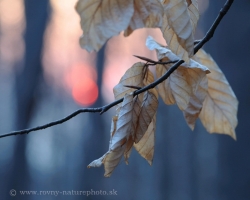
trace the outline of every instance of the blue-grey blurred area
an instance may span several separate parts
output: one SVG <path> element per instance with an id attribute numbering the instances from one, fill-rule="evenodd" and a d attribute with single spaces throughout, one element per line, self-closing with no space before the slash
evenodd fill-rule
<path id="1" fill-rule="evenodd" d="M 248 60 L 250 55 L 250 0 L 242 0 L 234 2 L 232 7 L 221 23 L 212 39 L 204 48 L 209 52 L 225 74 L 239 101 L 238 119 L 239 123 L 236 129 L 237 141 L 225 135 L 207 133 L 198 119 L 196 129 L 192 132 L 185 123 L 182 113 L 176 106 L 165 106 L 161 100 L 157 116 L 157 127 L 154 162 L 151 166 L 133 150 L 128 166 L 122 160 L 110 178 L 104 178 L 104 167 L 87 169 L 87 165 L 94 160 L 102 156 L 108 149 L 111 117 L 114 113 L 114 108 L 102 115 L 91 113 L 83 113 L 63 124 L 43 130 L 24 135 L 13 136 L 0 139 L 0 199 L 36 200 L 73 199 L 127 199 L 136 200 L 140 199 L 151 200 L 155 199 L 182 200 L 250 200 L 250 83 L 249 79 L 250 67 Z M 45 35 L 46 29 L 51 19 L 52 12 L 49 0 L 23 0 L 25 27 L 22 37 L 23 44 L 16 45 L 15 41 L 6 42 L 5 38 L 6 32 L 2 13 L 0 13 L 0 45 L 6 45 L 0 52 L 0 135 L 12 131 L 41 125 L 64 117 L 80 107 L 73 101 L 71 96 L 61 90 L 57 90 L 45 81 L 42 61 Z M 200 32 L 198 36 L 204 35 L 218 14 L 225 1 L 209 1 L 208 9 L 202 14 L 199 24 Z M 97 54 L 95 62 L 98 76 L 97 85 L 101 89 L 106 45 Z M 101 94 L 91 107 L 97 107 L 107 103 Z M 37 194 L 21 194 L 20 191 L 37 191 Z M 89 195 L 79 195 L 79 191 L 90 191 Z M 111 195 L 101 195 L 101 191 L 112 192 Z M 23 54 L 17 54 L 18 47 Z M 16 34 L 14 29 L 8 34 Z M 10 60 L 8 55 L 14 56 Z M 62 192 L 56 195 L 56 191 Z M 49 194 L 45 191 L 54 192 Z"/>

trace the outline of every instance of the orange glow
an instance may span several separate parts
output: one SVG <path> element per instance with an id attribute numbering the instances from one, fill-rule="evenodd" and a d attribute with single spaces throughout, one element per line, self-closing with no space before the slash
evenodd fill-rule
<path id="1" fill-rule="evenodd" d="M 72 89 L 72 95 L 75 101 L 80 104 L 84 106 L 88 106 L 93 104 L 97 99 L 98 95 L 98 88 L 96 82 L 91 79 L 86 77 L 78 82 L 78 84 L 75 84 Z"/>
<path id="2" fill-rule="evenodd" d="M 92 67 L 81 63 L 77 64 L 75 64 L 71 66 L 65 77 L 65 82 L 67 87 L 70 91 L 72 95 L 72 96 L 76 102 L 84 106 L 89 106 L 93 104 L 97 99 L 98 95 L 98 87 L 96 83 L 97 76 L 95 68 Z"/>

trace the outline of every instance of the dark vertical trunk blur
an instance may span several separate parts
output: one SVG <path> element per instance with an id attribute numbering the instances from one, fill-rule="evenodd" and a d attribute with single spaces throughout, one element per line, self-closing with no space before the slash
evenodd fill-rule
<path id="1" fill-rule="evenodd" d="M 49 0 L 41 0 L 37 1 L 29 0 L 24 0 L 25 8 L 26 29 L 24 37 L 25 43 L 25 48 L 24 65 L 17 74 L 16 79 L 15 89 L 16 101 L 16 130 L 27 128 L 32 117 L 33 110 L 35 107 L 39 85 L 42 75 L 42 67 L 41 60 L 43 44 L 43 39 L 49 14 Z M 28 167 L 26 158 L 25 153 L 26 148 L 27 136 L 23 135 L 24 136 L 17 136 L 13 160 L 13 165 L 11 169 L 11 176 L 9 180 L 9 187 L 18 190 L 24 188 L 28 189 L 30 185 L 30 179 L 28 171 Z M 27 199 L 27 195 L 25 198 Z"/>
<path id="2" fill-rule="evenodd" d="M 250 46 L 250 42 L 249 38 L 250 32 L 250 23 L 245 20 L 250 19 L 250 0 L 243 0 L 239 1 L 234 1 L 233 5 L 217 29 L 213 39 L 205 46 L 206 50 L 210 53 L 225 74 L 237 97 L 240 100 L 238 114 L 239 124 L 236 129 L 237 139 L 237 143 L 229 137 L 219 137 L 219 170 L 217 178 L 218 188 L 218 200 L 250 199 L 250 159 L 245 159 L 244 156 L 249 157 L 246 152 L 249 152 L 249 145 L 250 137 L 249 132 L 250 126 L 249 122 L 250 114 L 250 108 L 249 104 L 250 96 L 250 84 L 249 79 L 244 78 L 244 74 L 249 74 L 250 70 L 247 63 L 247 59 L 249 58 Z M 218 12 L 225 1 L 221 0 L 219 1 L 211 1 L 210 6 L 204 17 L 208 22 L 217 15 L 211 11 Z M 210 24 L 206 23 L 206 27 Z"/>
<path id="3" fill-rule="evenodd" d="M 83 140 L 84 145 L 84 149 L 88 151 L 89 152 L 84 152 L 84 162 L 82 168 L 82 173 L 83 173 L 81 186 L 85 188 L 94 188 L 95 182 L 92 181 L 96 179 L 101 175 L 97 173 L 96 173 L 91 169 L 87 169 L 87 165 L 94 160 L 100 157 L 104 154 L 107 149 L 105 149 L 106 145 L 107 144 L 103 141 L 107 136 L 107 135 L 104 130 L 105 130 L 104 118 L 97 113 L 90 113 L 89 115 L 91 124 L 88 126 L 91 127 L 91 128 L 88 134 L 90 134 L 88 138 L 86 138 L 84 142 Z M 103 80 L 102 75 L 103 77 L 103 72 L 105 61 L 105 53 L 106 45 L 105 45 L 97 52 L 96 65 L 97 75 L 98 79 L 97 80 L 97 84 L 99 91 L 98 99 L 97 100 L 91 107 L 100 107 L 104 105 L 104 101 L 102 96 L 101 91 Z M 92 180 L 86 180 L 85 178 L 87 174 L 88 174 L 91 173 L 91 176 L 87 176 L 92 178 Z M 99 184 L 102 185 L 101 181 L 99 181 Z"/>

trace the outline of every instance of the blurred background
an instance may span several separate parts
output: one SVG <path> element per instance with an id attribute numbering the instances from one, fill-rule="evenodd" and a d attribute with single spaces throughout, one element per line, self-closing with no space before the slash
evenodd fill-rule
<path id="1" fill-rule="evenodd" d="M 193 133 L 187 126 L 182 115 L 176 106 L 166 106 L 160 101 L 157 117 L 157 128 L 154 161 L 152 167 L 134 151 L 127 166 L 123 159 L 110 178 L 104 178 L 104 167 L 87 169 L 88 164 L 108 151 L 110 124 L 114 108 L 102 115 L 85 113 L 78 116 L 63 124 L 26 135 L 13 136 L 0 139 L 0 199 L 11 199 L 9 191 L 14 188 L 17 192 L 16 199 L 83 199 L 88 197 L 78 195 L 66 196 L 52 196 L 20 195 L 19 190 L 48 191 L 101 191 L 117 191 L 117 196 L 88 196 L 89 199 L 130 199 L 207 200 L 250 200 L 250 83 L 249 79 L 250 67 L 247 61 L 250 55 L 250 0 L 235 1 L 231 9 L 220 25 L 211 41 L 205 45 L 205 50 L 211 54 L 225 74 L 239 100 L 238 125 L 236 129 L 237 143 L 227 135 L 208 134 L 199 121 Z M 113 38 L 97 53 L 88 53 L 79 47 L 79 38 L 82 33 L 80 28 L 79 17 L 74 10 L 75 0 L 0 0 L 0 135 L 12 131 L 40 125 L 59 119 L 82 107 L 95 107 L 107 104 L 114 100 L 112 90 L 126 70 L 139 60 L 131 55 L 139 55 L 156 60 L 155 52 L 146 49 L 145 42 L 147 36 L 152 35 L 158 42 L 165 43 L 159 30 L 137 30 L 129 38 L 124 38 L 122 34 Z M 199 4 L 201 16 L 195 39 L 203 37 L 224 4 L 224 0 L 213 1 L 199 0 Z"/>

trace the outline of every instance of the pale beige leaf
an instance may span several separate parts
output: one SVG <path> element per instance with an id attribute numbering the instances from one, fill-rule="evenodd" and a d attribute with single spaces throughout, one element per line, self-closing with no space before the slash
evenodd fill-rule
<path id="1" fill-rule="evenodd" d="M 162 45 L 158 43 L 150 36 L 148 36 L 146 40 L 146 46 L 151 50 L 156 50 L 157 54 L 158 60 L 167 59 L 173 61 L 178 61 L 180 58 L 175 54 L 167 47 L 165 47 Z M 198 68 L 207 73 L 210 73 L 209 69 L 205 66 L 197 62 L 192 59 L 191 58 L 189 63 L 184 63 L 181 65 L 182 67 L 191 68 Z"/>
<path id="2" fill-rule="evenodd" d="M 156 115 L 155 115 L 152 120 L 146 132 L 141 139 L 137 144 L 134 144 L 135 149 L 136 149 L 141 156 L 147 160 L 150 165 L 152 165 L 153 158 L 154 154 L 155 136 L 156 124 Z"/>
<path id="3" fill-rule="evenodd" d="M 134 0 L 134 12 L 130 22 L 129 27 L 125 30 L 124 34 L 125 36 L 129 36 L 133 31 L 137 29 L 146 27 L 149 28 L 153 28 L 160 27 L 162 23 L 163 9 L 162 5 L 161 4 L 158 0 Z"/>
<path id="4" fill-rule="evenodd" d="M 98 51 L 107 40 L 113 36 L 118 34 L 127 28 L 130 22 L 132 15 L 133 17 L 134 9 L 133 0 L 125 0 L 127 1 L 121 0 L 78 0 L 76 5 L 76 9 L 81 19 L 81 26 L 84 32 L 83 36 L 81 37 L 80 42 L 81 46 L 90 52 L 94 50 Z"/>
<path id="5" fill-rule="evenodd" d="M 112 135 L 110 142 L 109 151 L 103 156 L 99 159 L 92 162 L 88 167 L 91 167 L 100 166 L 100 161 L 104 164 L 105 172 L 104 176 L 106 177 L 110 177 L 112 173 L 115 168 L 119 163 L 123 155 L 126 148 L 126 145 L 130 135 L 132 125 L 133 103 L 133 94 L 126 94 L 119 113 L 118 119 L 115 126 L 115 122 L 113 126 L 113 127 L 116 127 L 116 131 L 113 135 L 113 131 L 111 127 L 111 134 Z"/>
<path id="6" fill-rule="evenodd" d="M 158 100 L 156 96 L 152 93 L 147 91 L 144 94 L 143 102 L 140 114 L 138 119 L 138 123 L 135 132 L 135 143 L 138 143 L 141 139 L 147 130 L 149 125 L 152 121 L 153 118 L 156 113 L 158 106 Z"/>
<path id="7" fill-rule="evenodd" d="M 194 44 L 193 27 L 191 22 L 190 15 L 188 10 L 188 6 L 186 0 L 165 0 L 163 3 L 165 13 L 168 19 L 163 22 L 162 31 L 165 39 L 166 39 L 168 46 L 171 42 L 172 41 L 168 39 L 170 38 L 165 38 L 165 34 L 167 35 L 169 31 L 168 29 L 171 28 L 175 34 L 170 33 L 173 35 L 176 35 L 178 43 L 188 52 L 188 56 L 191 57 L 193 54 Z M 171 48 L 173 47 L 175 48 L 177 47 L 173 45 L 173 46 L 169 47 L 172 51 L 178 55 L 174 49 Z"/>
<path id="8" fill-rule="evenodd" d="M 236 139 L 235 129 L 237 125 L 237 119 L 238 101 L 235 95 L 226 78 L 223 73 L 209 54 L 202 50 L 201 50 L 195 55 L 200 63 L 208 67 L 212 74 L 208 74 L 208 94 L 203 104 L 203 107 L 199 117 L 204 125 L 208 132 L 213 133 L 229 134 L 232 138 Z"/>
<path id="9" fill-rule="evenodd" d="M 189 104 L 190 98 L 193 95 L 201 81 L 206 74 L 210 72 L 208 68 L 191 59 L 189 63 L 190 64 L 184 63 L 176 70 L 171 74 L 169 78 L 162 82 L 164 83 L 158 85 L 158 90 L 161 97 L 166 104 L 170 105 L 176 103 L 181 110 L 185 110 Z M 155 49 L 157 52 L 158 59 L 163 61 L 167 61 L 172 60 L 170 61 L 178 60 L 178 57 L 169 49 L 157 43 L 152 37 L 148 37 L 146 42 L 146 46 L 151 50 Z M 169 69 L 172 65 L 160 65 L 160 64 L 156 66 L 156 73 L 158 79 L 165 74 Z"/>
<path id="10" fill-rule="evenodd" d="M 88 168 L 93 167 L 99 167 L 103 164 L 103 160 L 107 154 L 108 152 L 101 157 L 100 158 L 93 161 L 88 165 Z M 118 116 L 114 116 L 112 119 L 111 125 L 110 136 L 111 139 L 110 138 L 110 142 L 111 144 L 111 140 L 112 138 L 116 131 L 116 126 L 118 118 Z"/>
<path id="11" fill-rule="evenodd" d="M 190 3 L 188 7 L 188 11 L 190 15 L 191 25 L 192 23 L 193 34 L 195 33 L 196 29 L 200 14 L 199 15 L 198 2 L 197 0 L 192 0 L 192 1 L 191 5 Z"/>
<path id="12" fill-rule="evenodd" d="M 130 139 L 128 139 L 124 153 L 125 162 L 128 166 L 129 163 L 128 160 L 132 151 L 133 143 L 134 145 L 134 140 L 131 134 L 129 138 Z"/>
<path id="13" fill-rule="evenodd" d="M 126 149 L 124 155 L 126 163 L 128 164 L 128 159 L 130 155 L 132 148 L 134 142 L 139 142 L 147 130 L 149 125 L 152 121 L 154 115 L 155 115 L 158 105 L 158 95 L 157 90 L 153 88 L 142 94 L 142 96 L 137 96 L 134 98 L 133 117 L 132 122 L 132 127 L 129 140 L 127 144 Z M 147 72 L 143 80 L 143 86 L 145 86 L 153 82 L 154 81 L 154 77 L 152 73 L 148 69 Z"/>
<path id="14" fill-rule="evenodd" d="M 163 34 L 164 39 L 165 39 L 168 46 L 178 57 L 188 63 L 189 63 L 189 55 L 187 51 L 181 46 L 178 40 L 178 38 L 176 34 L 173 30 L 168 24 L 167 20 L 164 20 L 163 23 L 161 30 Z"/>
<path id="15" fill-rule="evenodd" d="M 127 87 L 125 87 L 126 85 L 139 87 L 143 87 L 143 81 L 144 69 L 145 63 L 137 62 L 139 63 L 135 63 L 132 67 L 128 69 L 122 77 L 117 85 L 113 88 L 113 92 L 115 97 L 115 100 L 117 100 L 121 98 L 127 93 L 133 92 L 135 89 Z"/>
<path id="16" fill-rule="evenodd" d="M 162 25 L 161 30 L 166 41 L 169 47 L 172 51 L 175 54 L 181 59 L 182 59 L 189 64 L 189 58 L 193 55 L 194 41 L 194 35 L 199 17 L 199 13 L 197 0 L 188 1 L 188 9 L 185 4 L 186 4 L 184 0 L 182 1 L 171 0 L 165 2 L 170 4 L 166 4 L 165 9 L 166 16 L 163 17 L 163 21 Z M 182 31 L 181 35 L 177 30 Z M 171 8 L 171 12 L 167 11 Z M 180 24 L 179 20 L 182 21 Z"/>
<path id="17" fill-rule="evenodd" d="M 170 77 L 160 84 L 158 86 L 158 90 L 161 97 L 166 104 L 169 105 L 177 103 L 178 107 L 182 110 L 186 109 L 190 99 L 190 97 L 192 94 L 192 88 L 189 84 L 186 76 L 188 75 L 187 69 L 179 67 L 179 68 L 172 73 Z M 168 65 L 157 65 L 156 68 L 156 72 L 157 78 L 161 77 L 162 76 L 169 70 L 170 66 Z"/>
<path id="18" fill-rule="evenodd" d="M 158 87 L 159 93 L 164 102 L 168 105 L 170 105 L 176 103 L 181 110 L 186 110 L 188 106 L 190 99 L 193 95 L 197 88 L 203 78 L 208 72 L 203 70 L 199 68 L 188 68 L 181 66 L 171 74 L 168 79 L 166 79 L 163 83 L 158 85 Z M 157 77 L 161 77 L 163 75 L 169 70 L 170 66 L 168 65 L 157 65 L 156 68 L 156 73 Z M 168 61 L 165 59 L 163 59 L 163 61 Z"/>
<path id="19" fill-rule="evenodd" d="M 129 140 L 128 140 L 124 154 L 124 156 L 126 164 L 128 164 L 128 160 L 130 156 L 134 142 L 135 138 L 135 132 L 138 124 L 138 120 L 141 112 L 141 108 L 143 95 L 144 94 L 137 96 L 134 99 L 134 104 L 132 118 L 132 125 Z"/>
<path id="20" fill-rule="evenodd" d="M 202 108 L 203 104 L 204 101 L 207 95 L 208 85 L 208 81 L 206 75 L 207 74 L 203 74 L 203 78 L 198 86 L 196 90 L 191 97 L 188 105 L 186 109 L 186 110 L 183 111 L 184 117 L 189 127 L 193 130 L 194 130 L 196 119 L 198 118 Z"/>

